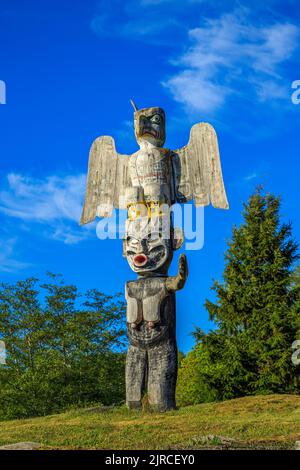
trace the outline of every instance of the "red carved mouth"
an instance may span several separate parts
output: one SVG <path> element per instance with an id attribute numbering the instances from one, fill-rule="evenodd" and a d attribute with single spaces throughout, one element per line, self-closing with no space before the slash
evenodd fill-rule
<path id="1" fill-rule="evenodd" d="M 135 265 L 139 267 L 141 267 L 145 265 L 147 263 L 148 259 L 146 255 L 142 254 L 137 254 L 139 255 L 135 255 L 133 259 Z"/>

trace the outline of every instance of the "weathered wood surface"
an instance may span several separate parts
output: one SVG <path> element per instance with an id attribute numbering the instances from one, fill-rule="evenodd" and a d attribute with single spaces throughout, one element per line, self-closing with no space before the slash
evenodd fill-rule
<path id="1" fill-rule="evenodd" d="M 175 408 L 175 396 L 177 376 L 176 313 L 176 305 L 175 292 L 183 288 L 188 274 L 188 269 L 185 255 L 181 255 L 179 262 L 178 275 L 171 277 L 157 277 L 151 276 L 128 282 L 126 286 L 127 296 L 127 332 L 130 344 L 127 355 L 126 364 L 126 404 L 131 409 L 141 408 L 143 392 L 146 390 L 150 407 L 162 411 Z"/>
<path id="2" fill-rule="evenodd" d="M 172 159 L 175 183 L 175 191 L 176 197 L 179 202 L 185 202 L 194 198 L 194 202 L 196 206 L 206 206 L 212 203 L 213 207 L 225 209 L 229 207 L 225 190 L 222 173 L 218 143 L 216 132 L 210 124 L 206 123 L 198 123 L 192 127 L 188 144 L 180 149 L 174 151 Z"/>
<path id="3" fill-rule="evenodd" d="M 82 225 L 93 221 L 96 216 L 101 217 L 110 217 L 112 213 L 113 207 L 122 209 L 126 208 L 125 197 L 126 188 L 130 186 L 130 182 L 128 178 L 128 163 L 129 159 L 127 155 L 121 155 L 116 152 L 114 139 L 109 136 L 103 136 L 96 139 L 93 143 L 90 150 L 87 181 L 85 198 L 83 211 L 80 222 Z"/>
<path id="4" fill-rule="evenodd" d="M 128 350 L 126 368 L 126 400 L 129 408 L 140 408 L 143 392 L 147 391 L 150 405 L 160 410 L 175 408 L 175 392 L 177 373 L 176 319 L 175 292 L 184 287 L 188 272 L 185 255 L 180 256 L 178 275 L 168 277 L 168 269 L 173 257 L 174 250 L 178 249 L 183 241 L 183 236 L 176 241 L 169 210 L 173 202 L 186 202 L 193 199 L 196 206 L 204 206 L 212 203 L 213 207 L 228 209 L 228 204 L 222 174 L 217 137 L 214 128 L 206 123 L 198 123 L 192 127 L 188 144 L 173 152 L 163 147 L 165 140 L 165 114 L 162 108 L 155 107 L 138 110 L 135 105 L 134 122 L 136 139 L 140 149 L 131 156 L 121 155 L 116 151 L 114 139 L 108 136 L 99 137 L 92 145 L 90 152 L 86 192 L 81 224 L 85 224 L 94 220 L 96 216 L 109 217 L 112 213 L 113 208 L 127 208 L 129 218 L 126 224 L 126 237 L 124 241 L 124 253 L 132 270 L 139 275 L 139 279 L 126 283 L 127 317 L 127 329 L 130 345 Z M 163 237 L 163 222 L 154 231 L 151 222 L 155 217 L 160 221 L 167 220 L 169 229 L 167 238 Z M 139 227 L 144 218 L 147 222 L 147 230 L 151 226 L 151 236 Z M 167 206 L 167 211 L 162 209 L 162 204 Z M 158 216 L 154 216 L 158 206 Z"/>
<path id="5" fill-rule="evenodd" d="M 217 136 L 213 127 L 207 123 L 198 123 L 191 128 L 189 141 L 187 145 L 171 153 L 166 149 L 162 148 L 165 136 L 165 122 L 161 115 L 161 124 L 152 122 L 151 114 L 158 113 L 159 108 L 149 108 L 141 111 L 146 115 L 138 119 L 135 116 L 135 131 L 140 150 L 130 156 L 119 154 L 116 150 L 114 139 L 109 136 L 103 136 L 96 139 L 93 143 L 90 150 L 88 172 L 84 207 L 81 219 L 81 224 L 85 224 L 94 220 L 96 216 L 101 217 L 110 217 L 113 207 L 122 209 L 126 209 L 126 190 L 133 186 L 142 188 L 146 198 L 146 186 L 160 185 L 163 191 L 155 191 L 164 195 L 167 203 L 180 202 L 186 202 L 193 199 L 196 206 L 205 206 L 211 203 L 214 207 L 225 209 L 229 208 L 223 180 Z M 152 134 L 143 135 L 143 126 L 160 137 L 155 138 Z M 144 124 L 139 124 L 141 119 Z"/>
<path id="6" fill-rule="evenodd" d="M 157 301 L 153 306 L 154 311 L 158 311 L 160 321 L 150 326 L 148 322 L 144 319 L 137 327 L 131 323 L 127 323 L 127 329 L 130 346 L 129 344 L 126 361 L 126 402 L 129 409 L 134 409 L 141 408 L 143 393 L 147 392 L 148 400 L 150 407 L 158 411 L 165 411 L 176 407 L 175 397 L 177 376 L 177 363 L 178 359 L 176 339 L 176 319 L 175 294 L 168 294 L 165 288 L 165 296 Z M 134 282 L 142 284 L 146 279 L 141 279 Z M 165 279 L 161 278 L 161 284 L 165 283 Z"/>

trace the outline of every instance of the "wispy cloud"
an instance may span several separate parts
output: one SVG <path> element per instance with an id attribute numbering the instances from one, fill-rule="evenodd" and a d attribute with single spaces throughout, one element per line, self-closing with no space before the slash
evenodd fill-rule
<path id="1" fill-rule="evenodd" d="M 247 174 L 245 175 L 243 179 L 244 183 L 252 183 L 256 181 L 261 183 L 265 181 L 271 177 L 272 173 L 272 167 L 269 160 L 263 160 L 261 161 L 260 161 L 256 168 L 255 168 Z"/>
<path id="2" fill-rule="evenodd" d="M 75 244 L 89 236 L 89 231 L 84 228 L 79 228 L 78 223 L 82 207 L 86 176 L 83 174 L 62 176 L 50 176 L 44 179 L 39 179 L 14 173 L 7 174 L 6 187 L 0 193 L 0 210 L 5 216 L 19 219 L 23 225 L 36 224 L 42 225 L 45 228 L 41 231 L 49 237 L 63 242 L 67 244 Z"/>
<path id="3" fill-rule="evenodd" d="M 44 221 L 47 222 L 59 219 L 65 219 L 73 221 L 79 221 L 80 213 L 85 182 L 85 175 L 68 176 L 64 177 L 50 176 L 44 179 L 38 179 L 10 172 L 7 176 L 8 189 L 0 191 L 0 211 L 10 216 L 19 218 L 25 220 L 34 220 L 40 222 Z"/>
<path id="4" fill-rule="evenodd" d="M 0 240 L 0 272 L 12 272 L 19 271 L 31 266 L 31 264 L 21 261 L 17 259 L 16 247 L 17 239 L 15 238 L 4 239 Z"/>
<path id="5" fill-rule="evenodd" d="M 263 25 L 251 22 L 249 11 L 243 7 L 230 13 L 223 14 L 218 18 L 206 19 L 201 27 L 191 29 L 188 34 L 189 45 L 186 51 L 171 63 L 179 70 L 162 83 L 171 93 L 175 100 L 181 103 L 188 109 L 202 112 L 212 112 L 224 105 L 228 97 L 234 94 L 241 96 L 241 86 L 248 85 L 245 95 L 250 101 L 253 96 L 259 101 L 276 100 L 286 97 L 289 92 L 284 82 L 284 63 L 290 59 L 297 47 L 297 42 L 299 35 L 299 29 L 296 25 L 289 22 L 275 22 Z"/>
<path id="6" fill-rule="evenodd" d="M 191 6 L 202 2 L 204 0 L 183 0 L 179 2 L 174 0 L 130 0 L 126 2 L 119 0 L 103 0 L 98 3 L 97 10 L 90 23 L 91 30 L 99 37 L 116 37 L 142 41 L 158 45 L 163 44 L 172 44 L 179 39 L 181 35 L 186 33 L 187 28 L 182 18 L 182 14 L 186 9 L 187 5 Z"/>
<path id="7" fill-rule="evenodd" d="M 91 29 L 99 37 L 110 37 L 121 40 L 143 41 L 154 46 L 167 46 L 163 60 L 163 70 L 169 64 L 170 72 L 161 77 L 161 84 L 164 89 L 180 106 L 178 110 L 178 120 L 184 115 L 184 119 L 214 119 L 230 131 L 229 125 L 230 119 L 235 121 L 235 130 L 241 138 L 251 139 L 255 128 L 255 137 L 264 137 L 271 134 L 278 127 L 285 111 L 290 111 L 290 72 L 299 44 L 300 28 L 292 19 L 284 16 L 277 7 L 283 0 L 268 0 L 263 4 L 248 5 L 242 0 L 183 0 L 179 2 L 175 0 L 130 0 L 126 2 L 119 0 L 101 0 L 91 22 Z M 281 106 L 280 113 L 272 113 L 277 106 Z M 266 124 L 272 119 L 273 126 Z M 246 115 L 249 119 L 240 119 Z M 249 120 L 252 122 L 249 130 Z"/>
<path id="8" fill-rule="evenodd" d="M 74 245 L 84 240 L 91 235 L 89 230 L 84 227 L 78 228 L 72 227 L 62 223 L 54 228 L 51 234 L 51 238 L 55 240 L 60 241 L 68 245 Z"/>
<path id="9" fill-rule="evenodd" d="M 261 175 L 257 172 L 253 172 L 249 174 L 244 177 L 244 180 L 248 182 L 248 181 L 252 181 L 258 178 Z"/>

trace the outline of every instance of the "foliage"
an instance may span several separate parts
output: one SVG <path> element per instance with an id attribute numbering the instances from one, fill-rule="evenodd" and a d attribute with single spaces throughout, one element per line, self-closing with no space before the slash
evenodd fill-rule
<path id="1" fill-rule="evenodd" d="M 210 319 L 216 321 L 217 329 L 206 334 L 199 330 L 195 331 L 197 346 L 188 359 L 181 374 L 187 374 L 186 369 L 190 369 L 190 385 L 185 381 L 187 394 L 191 403 L 203 401 L 203 382 L 207 386 L 213 396 L 220 400 L 254 394 L 283 393 L 300 393 L 299 367 L 292 364 L 291 357 L 293 340 L 300 339 L 299 294 L 299 271 L 293 272 L 294 263 L 298 258 L 297 245 L 293 239 L 291 223 L 280 222 L 280 199 L 270 194 L 263 195 L 259 189 L 244 206 L 243 216 L 244 220 L 240 227 L 234 227 L 232 237 L 225 255 L 225 266 L 222 283 L 215 281 L 212 288 L 216 294 L 216 302 L 206 300 L 205 305 L 209 313 Z M 180 393 L 184 397 L 184 389 Z"/>
<path id="2" fill-rule="evenodd" d="M 194 349 L 187 354 L 181 361 L 178 372 L 178 379 L 176 393 L 177 405 L 182 406 L 213 401 L 216 397 L 216 394 L 208 386 L 206 382 L 203 378 L 205 373 L 208 374 L 210 367 L 208 361 L 208 354 L 204 351 L 201 343 L 198 343 Z"/>
<path id="3" fill-rule="evenodd" d="M 105 404 L 120 403 L 124 398 L 124 363 L 125 359 L 123 351 L 124 341 L 124 304 L 96 290 L 89 290 L 82 299 L 74 285 L 67 285 L 57 276 L 51 275 L 48 283 L 38 286 L 38 280 L 32 278 L 18 282 L 14 285 L 2 284 L 0 288 L 0 338 L 5 342 L 7 350 L 7 366 L 0 366 L 0 418 L 5 419 L 41 415 L 57 412 L 72 406 L 79 406 L 97 401 Z"/>

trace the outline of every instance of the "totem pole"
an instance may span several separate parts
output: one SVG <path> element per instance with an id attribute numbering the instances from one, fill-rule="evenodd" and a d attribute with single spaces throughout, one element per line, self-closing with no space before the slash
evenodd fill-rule
<path id="1" fill-rule="evenodd" d="M 193 199 L 196 206 L 205 206 L 211 202 L 214 207 L 228 209 L 228 204 L 223 181 L 216 133 L 211 125 L 204 123 L 198 123 L 192 127 L 188 144 L 180 149 L 172 151 L 163 147 L 165 140 L 165 112 L 157 106 L 138 110 L 133 102 L 134 110 L 134 125 L 136 139 L 140 149 L 130 156 L 117 153 L 113 138 L 106 136 L 97 138 L 92 145 L 90 152 L 86 192 L 81 224 L 89 223 L 97 217 L 109 217 L 112 213 L 113 207 L 127 210 L 126 233 L 123 245 L 123 253 L 127 260 L 131 269 L 138 275 L 137 280 L 126 282 L 125 291 L 127 306 L 127 331 L 129 342 L 126 364 L 126 404 L 131 409 L 140 408 L 143 391 L 147 391 L 150 406 L 160 411 L 175 408 L 175 394 L 177 375 L 176 316 L 175 292 L 185 286 L 188 272 L 186 257 L 182 254 L 179 259 L 178 275 L 168 277 L 168 269 L 171 263 L 174 251 L 180 248 L 183 242 L 184 236 L 182 231 L 173 227 L 170 207 L 175 203 L 184 203 Z"/>

